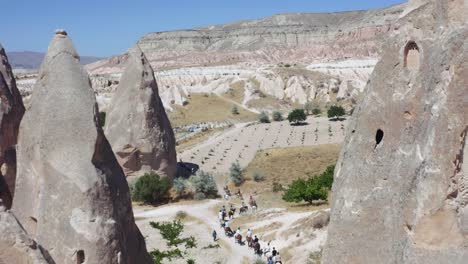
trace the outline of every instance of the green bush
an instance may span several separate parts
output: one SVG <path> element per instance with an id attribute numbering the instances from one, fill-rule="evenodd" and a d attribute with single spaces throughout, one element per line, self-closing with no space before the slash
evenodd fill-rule
<path id="1" fill-rule="evenodd" d="M 180 237 L 184 229 L 183 223 L 179 220 L 175 220 L 172 222 L 150 222 L 150 226 L 158 230 L 165 241 L 169 249 L 165 251 L 161 251 L 157 249 L 150 252 L 151 257 L 152 256 L 154 263 L 158 264 L 162 262 L 162 260 L 166 258 L 171 261 L 174 258 L 182 258 L 186 253 L 182 252 L 178 247 L 180 245 L 184 245 L 186 249 L 198 247 L 195 238 L 192 236 L 184 238 Z"/>
<path id="2" fill-rule="evenodd" d="M 315 115 L 320 115 L 322 113 L 320 109 L 319 108 L 315 108 L 312 110 L 312 114 Z"/>
<path id="3" fill-rule="evenodd" d="M 330 190 L 332 188 L 335 165 L 330 165 L 332 166 L 328 166 L 324 172 L 319 176 L 315 176 L 318 177 L 321 185 L 322 186 Z"/>
<path id="4" fill-rule="evenodd" d="M 252 173 L 252 177 L 255 182 L 260 182 L 265 180 L 265 176 L 261 173 L 256 171 Z"/>
<path id="5" fill-rule="evenodd" d="M 276 111 L 275 110 L 272 114 L 272 117 L 273 121 L 283 121 L 283 117 L 281 113 L 282 112 Z"/>
<path id="6" fill-rule="evenodd" d="M 262 111 L 259 115 L 259 122 L 262 123 L 270 123 L 270 120 L 268 114 L 266 112 Z"/>
<path id="7" fill-rule="evenodd" d="M 135 201 L 141 201 L 147 203 L 158 203 L 163 201 L 168 198 L 171 185 L 169 178 L 162 178 L 158 175 L 153 172 L 149 172 L 151 173 L 146 173 L 137 180 L 134 187 L 134 195 L 133 197 Z"/>
<path id="8" fill-rule="evenodd" d="M 303 109 L 294 109 L 293 111 L 289 113 L 288 117 L 288 121 L 291 123 L 296 123 L 307 120 L 306 119 L 306 115 Z"/>
<path id="9" fill-rule="evenodd" d="M 239 115 L 239 113 L 238 109 L 236 105 L 233 105 L 231 110 L 232 114 L 237 115 Z"/>
<path id="10" fill-rule="evenodd" d="M 328 118 L 338 118 L 345 115 L 345 111 L 343 107 L 333 105 L 335 106 L 332 106 L 328 109 L 327 114 Z"/>
<path id="11" fill-rule="evenodd" d="M 283 200 L 290 202 L 298 202 L 305 201 L 311 204 L 313 201 L 320 200 L 327 201 L 328 193 L 332 186 L 333 182 L 334 165 L 328 167 L 321 175 L 317 176 L 309 177 L 307 180 L 303 179 L 298 179 L 294 181 L 289 185 L 287 190 L 283 196 Z"/>
<path id="12" fill-rule="evenodd" d="M 179 177 L 179 178 L 174 179 L 173 186 L 174 191 L 175 191 L 178 196 L 182 196 L 185 192 L 187 188 L 187 184 L 185 179 Z"/>
<path id="13" fill-rule="evenodd" d="M 194 192 L 194 199 L 199 200 L 205 199 L 208 198 L 214 198 L 218 197 L 218 191 L 216 183 L 213 176 L 210 174 L 206 172 L 199 170 L 196 175 L 190 177 L 189 179 L 192 189 L 193 194 Z"/>
<path id="14" fill-rule="evenodd" d="M 237 162 L 233 163 L 232 163 L 230 168 L 229 171 L 231 180 L 233 181 L 236 186 L 240 186 L 245 180 L 242 174 L 242 170 L 239 163 Z"/>

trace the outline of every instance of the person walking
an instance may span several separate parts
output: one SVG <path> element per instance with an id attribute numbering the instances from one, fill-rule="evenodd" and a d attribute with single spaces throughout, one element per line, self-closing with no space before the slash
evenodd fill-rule
<path id="1" fill-rule="evenodd" d="M 217 233 L 214 229 L 212 235 L 213 237 L 213 241 L 216 241 L 217 239 Z"/>

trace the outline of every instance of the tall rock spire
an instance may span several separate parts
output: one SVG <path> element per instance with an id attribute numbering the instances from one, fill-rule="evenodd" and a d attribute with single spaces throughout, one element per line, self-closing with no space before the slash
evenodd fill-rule
<path id="1" fill-rule="evenodd" d="M 355 112 L 349 126 L 344 146 L 335 171 L 331 217 L 322 263 L 460 263 L 468 263 L 468 157 L 467 149 L 468 121 L 468 91 L 467 87 L 468 69 L 468 29 L 466 23 L 461 24 L 461 15 L 466 9 L 466 0 L 413 1 L 422 4 L 399 20 L 400 26 L 385 46 L 381 61 L 377 65 L 366 89 L 366 96 Z"/>
<path id="2" fill-rule="evenodd" d="M 106 120 L 106 134 L 126 174 L 138 176 L 147 171 L 154 171 L 162 176 L 166 176 L 172 179 L 176 172 L 176 157 L 174 133 L 158 93 L 158 87 L 154 75 L 153 69 L 140 48 L 136 45 L 129 52 L 129 58 L 124 72 L 121 78 L 120 83 L 113 97 Z"/>
<path id="3" fill-rule="evenodd" d="M 13 211 L 28 232 L 44 249 L 56 263 L 129 263 L 153 263 L 146 249 L 145 242 L 134 221 L 128 185 L 124 175 L 99 124 L 97 104 L 87 73 L 79 63 L 79 57 L 65 31 L 58 30 L 50 43 L 48 51 L 40 70 L 30 108 L 26 114 L 20 128 L 18 147 L 18 173 L 16 189 L 13 205 Z"/>
<path id="4" fill-rule="evenodd" d="M 5 51 L 0 44 L 0 201 L 0 207 L 2 204 L 7 208 L 11 208 L 12 197 L 14 193 L 16 173 L 16 146 L 19 126 L 25 110 L 21 96 L 16 86 L 16 83 L 7 57 Z"/>

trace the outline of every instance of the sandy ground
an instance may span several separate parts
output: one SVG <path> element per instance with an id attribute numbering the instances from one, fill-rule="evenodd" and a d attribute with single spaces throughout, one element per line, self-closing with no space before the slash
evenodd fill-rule
<path id="1" fill-rule="evenodd" d="M 307 125 L 299 126 L 291 126 L 287 121 L 275 122 L 269 124 L 239 125 L 231 129 L 224 133 L 218 134 L 208 139 L 198 146 L 178 154 L 178 157 L 184 162 L 188 162 L 196 164 L 203 170 L 217 174 L 227 173 L 232 162 L 238 161 L 242 167 L 246 167 L 254 157 L 258 150 L 273 148 L 279 148 L 297 146 L 307 146 L 325 144 L 337 144 L 343 141 L 347 121 L 330 121 L 324 117 L 309 117 L 307 120 Z"/>
<path id="2" fill-rule="evenodd" d="M 188 250 L 188 256 L 198 263 L 222 263 L 231 264 L 252 263 L 257 257 L 246 245 L 242 246 L 234 243 L 234 239 L 226 236 L 219 226 L 217 218 L 217 212 L 224 203 L 227 207 L 232 203 L 237 206 L 240 202 L 234 198 L 229 202 L 218 200 L 208 200 L 200 202 L 188 202 L 168 205 L 156 208 L 138 206 L 134 207 L 136 222 L 141 231 L 145 235 L 148 250 L 157 249 L 166 249 L 165 243 L 157 230 L 150 227 L 149 221 L 171 221 L 176 218 L 177 212 L 184 211 L 189 215 L 185 221 L 185 227 L 184 236 L 194 236 L 198 244 L 197 248 Z M 254 213 L 250 212 L 241 216 L 236 213 L 235 218 L 229 223 L 232 229 L 241 228 L 244 239 L 248 228 L 252 230 L 254 235 L 258 236 L 262 249 L 269 241 L 271 247 L 275 247 L 283 256 L 284 263 L 305 263 L 310 252 L 319 251 L 326 239 L 326 228 L 314 229 L 311 225 L 314 218 L 320 211 L 291 212 L 281 208 L 274 208 L 264 209 L 260 208 Z M 211 236 L 212 230 L 216 230 L 220 239 L 214 243 Z M 207 245 L 219 244 L 221 248 L 211 249 L 204 249 Z M 182 258 L 164 263 L 187 263 Z"/>

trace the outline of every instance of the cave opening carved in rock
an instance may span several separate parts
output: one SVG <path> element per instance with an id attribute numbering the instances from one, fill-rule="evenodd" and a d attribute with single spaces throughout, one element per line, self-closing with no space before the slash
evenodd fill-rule
<path id="1" fill-rule="evenodd" d="M 404 51 L 404 64 L 406 68 L 411 70 L 415 70 L 419 69 L 420 63 L 420 50 L 418 46 L 414 41 L 411 41 L 407 43 L 407 44 Z"/>

